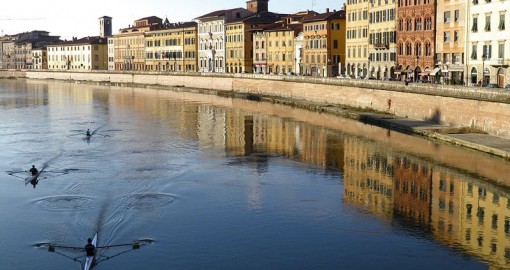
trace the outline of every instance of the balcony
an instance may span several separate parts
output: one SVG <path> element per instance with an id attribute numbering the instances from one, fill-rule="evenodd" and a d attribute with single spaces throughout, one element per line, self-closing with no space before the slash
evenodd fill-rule
<path id="1" fill-rule="evenodd" d="M 375 49 L 389 49 L 389 43 L 375 43 L 374 46 Z"/>
<path id="2" fill-rule="evenodd" d="M 490 65 L 496 67 L 504 67 L 506 68 L 510 66 L 510 59 L 506 59 L 501 58 L 497 59 L 490 61 Z"/>

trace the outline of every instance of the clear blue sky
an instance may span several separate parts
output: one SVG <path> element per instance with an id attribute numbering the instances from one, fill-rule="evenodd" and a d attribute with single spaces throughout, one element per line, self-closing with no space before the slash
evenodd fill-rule
<path id="1" fill-rule="evenodd" d="M 240 7 L 246 7 L 246 0 L 124 0 L 91 0 L 85 1 L 59 0 L 43 1 L 39 0 L 7 1 L 2 0 L 2 8 L 0 8 L 0 34 L 12 34 L 35 30 L 43 30 L 48 31 L 53 35 L 59 35 L 68 40 L 74 36 L 80 37 L 98 35 L 99 30 L 98 18 L 105 15 L 113 17 L 113 32 L 116 33 L 121 28 L 126 27 L 137 19 L 149 16 L 168 17 L 171 22 L 189 21 L 201 15 L 217 10 Z M 284 13 L 293 13 L 299 11 L 313 9 L 319 12 L 324 12 L 326 8 L 339 10 L 346 0 L 269 0 L 270 11 Z"/>

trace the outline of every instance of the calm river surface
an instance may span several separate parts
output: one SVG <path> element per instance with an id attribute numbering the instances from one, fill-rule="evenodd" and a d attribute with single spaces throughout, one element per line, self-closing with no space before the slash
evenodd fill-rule
<path id="1" fill-rule="evenodd" d="M 510 192 L 505 186 L 510 184 L 510 165 L 503 160 L 465 149 L 406 135 L 332 116 L 275 105 L 185 92 L 111 87 L 48 81 L 0 80 L 0 255 L 1 269 L 80 269 L 81 251 L 56 247 L 56 252 L 49 252 L 46 243 L 62 246 L 83 247 L 87 239 L 99 231 L 99 246 L 130 243 L 134 240 L 146 239 L 139 250 L 126 247 L 100 249 L 98 269 L 464 269 L 510 268 Z M 38 181 L 24 182 L 32 163 L 40 169 L 47 164 Z M 88 128 L 96 132 L 88 141 L 83 134 Z"/>

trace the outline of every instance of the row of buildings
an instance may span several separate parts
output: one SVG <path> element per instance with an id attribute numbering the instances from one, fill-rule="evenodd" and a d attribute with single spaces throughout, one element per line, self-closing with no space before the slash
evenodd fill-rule
<path id="1" fill-rule="evenodd" d="M 44 31 L 38 31 L 0 38 L 0 68 L 67 70 L 96 70 L 225 73 L 289 74 L 322 77 L 334 76 L 386 80 L 410 79 L 416 81 L 469 85 L 510 84 L 510 13 L 510 1 L 503 0 L 347 0 L 340 10 L 327 10 L 323 13 L 308 11 L 291 14 L 274 13 L 269 11 L 269 0 L 252 0 L 246 2 L 247 7 L 216 11 L 197 17 L 194 21 L 173 23 L 154 16 L 140 19 L 117 33 L 112 34 L 112 17 L 100 17 L 100 36 L 62 41 Z"/>

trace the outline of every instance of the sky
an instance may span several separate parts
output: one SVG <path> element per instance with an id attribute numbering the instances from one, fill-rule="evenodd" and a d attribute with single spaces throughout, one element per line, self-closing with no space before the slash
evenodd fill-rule
<path id="1" fill-rule="evenodd" d="M 241 7 L 246 7 L 246 0 L 107 0 L 89 0 L 85 1 L 61 0 L 42 1 L 38 0 L 26 0 L 22 1 L 5 1 L 0 9 L 0 35 L 21 33 L 36 30 L 50 31 L 50 35 L 57 35 L 64 39 L 78 38 L 99 35 L 99 18 L 106 15 L 113 18 L 113 33 L 116 34 L 120 28 L 128 27 L 137 19 L 150 16 L 157 16 L 163 19 L 168 18 L 170 22 L 179 22 L 190 21 L 195 18 L 213 11 Z M 326 8 L 339 10 L 346 0 L 269 0 L 269 11 L 283 13 L 293 13 L 305 10 L 314 10 L 318 12 L 325 12 Z"/>

